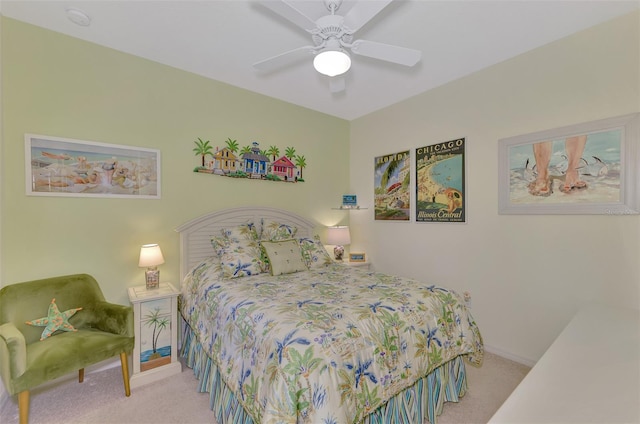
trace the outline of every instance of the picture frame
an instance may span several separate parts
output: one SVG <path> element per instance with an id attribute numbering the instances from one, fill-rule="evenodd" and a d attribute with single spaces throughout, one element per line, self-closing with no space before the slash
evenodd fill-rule
<path id="1" fill-rule="evenodd" d="M 639 213 L 638 192 L 638 170 L 640 162 L 639 150 L 640 112 L 506 138 L 499 140 L 498 189 L 499 214 L 583 214 L 630 215 Z"/>
<path id="2" fill-rule="evenodd" d="M 366 262 L 366 254 L 363 252 L 351 252 L 353 253 L 349 253 L 349 262 Z"/>
<path id="3" fill-rule="evenodd" d="M 358 207 L 357 200 L 357 195 L 349 194 L 347 195 L 343 195 L 342 198 L 342 203 L 341 208 L 346 209 L 351 209 L 356 208 Z"/>
<path id="4" fill-rule="evenodd" d="M 406 222 L 410 222 L 412 200 L 410 186 L 411 162 L 411 150 L 406 150 L 394 153 L 376 157 L 374 159 L 374 220 L 387 221 Z"/>
<path id="5" fill-rule="evenodd" d="M 161 159 L 159 150 L 153 149 L 32 134 L 25 134 L 25 172 L 26 194 L 30 196 L 102 197 L 121 198 L 160 199 L 161 195 L 160 167 Z"/>
<path id="6" fill-rule="evenodd" d="M 465 223 L 467 207 L 466 176 L 466 137 L 459 138 L 422 147 L 416 148 L 416 164 L 415 168 L 416 186 L 416 222 L 455 223 Z"/>

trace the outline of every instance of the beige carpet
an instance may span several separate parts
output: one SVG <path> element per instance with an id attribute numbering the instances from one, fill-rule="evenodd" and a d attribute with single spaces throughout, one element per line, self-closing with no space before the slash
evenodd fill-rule
<path id="1" fill-rule="evenodd" d="M 209 394 L 196 393 L 196 380 L 191 369 L 184 366 L 180 375 L 167 378 L 159 382 L 132 389 L 131 397 L 125 398 L 119 367 L 85 375 L 85 383 L 79 384 L 76 379 L 62 381 L 52 385 L 32 391 L 31 402 L 30 424 L 97 424 L 116 423 L 120 424 L 165 423 L 177 424 L 216 423 L 209 408 Z M 462 423 L 466 424 L 486 423 L 503 402 L 529 371 L 528 367 L 487 352 L 482 368 L 467 366 L 469 390 L 460 403 L 446 403 L 442 414 L 438 420 L 439 424 Z M 0 424 L 13 424 L 18 422 L 17 401 L 15 397 L 3 405 L 0 415 Z"/>

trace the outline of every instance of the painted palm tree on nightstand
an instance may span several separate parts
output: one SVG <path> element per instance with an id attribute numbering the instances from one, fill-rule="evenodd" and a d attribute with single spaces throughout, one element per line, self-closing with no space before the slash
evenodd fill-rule
<path id="1" fill-rule="evenodd" d="M 158 342 L 161 332 L 169 325 L 170 321 L 167 316 L 160 316 L 161 311 L 160 308 L 155 308 L 154 310 L 146 315 L 144 320 L 145 326 L 152 328 L 151 343 L 152 341 L 152 352 L 148 360 L 148 368 L 154 368 L 163 364 L 165 362 L 157 363 L 151 361 L 160 359 L 164 356 L 158 351 Z"/>

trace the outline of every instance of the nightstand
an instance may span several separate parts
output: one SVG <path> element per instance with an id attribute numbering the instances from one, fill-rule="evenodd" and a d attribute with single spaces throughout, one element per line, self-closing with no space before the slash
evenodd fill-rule
<path id="1" fill-rule="evenodd" d="M 354 267 L 362 267 L 368 269 L 366 270 L 370 270 L 370 262 L 368 261 L 355 262 L 351 262 L 347 260 L 348 261 L 343 261 L 343 264 L 347 266 Z"/>
<path id="2" fill-rule="evenodd" d="M 133 373 L 130 379 L 131 388 L 141 386 L 181 372 L 181 366 L 177 356 L 177 333 L 179 325 L 177 319 L 177 299 L 179 292 L 169 283 L 161 283 L 157 289 L 148 289 L 144 286 L 132 287 L 128 289 L 129 299 L 133 306 L 135 342 L 133 354 Z"/>

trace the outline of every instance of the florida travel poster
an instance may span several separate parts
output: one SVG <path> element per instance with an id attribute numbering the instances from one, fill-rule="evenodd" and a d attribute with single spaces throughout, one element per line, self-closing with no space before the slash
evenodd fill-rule
<path id="1" fill-rule="evenodd" d="M 416 149 L 416 190 L 417 194 L 416 207 L 416 222 L 465 222 L 465 138 L 458 139 L 422 147 Z"/>
<path id="2" fill-rule="evenodd" d="M 405 151 L 382 156 L 375 157 L 374 195 L 375 203 L 375 220 L 385 220 L 406 221 L 410 221 L 410 206 L 411 202 L 409 184 L 410 186 L 410 151 Z"/>

